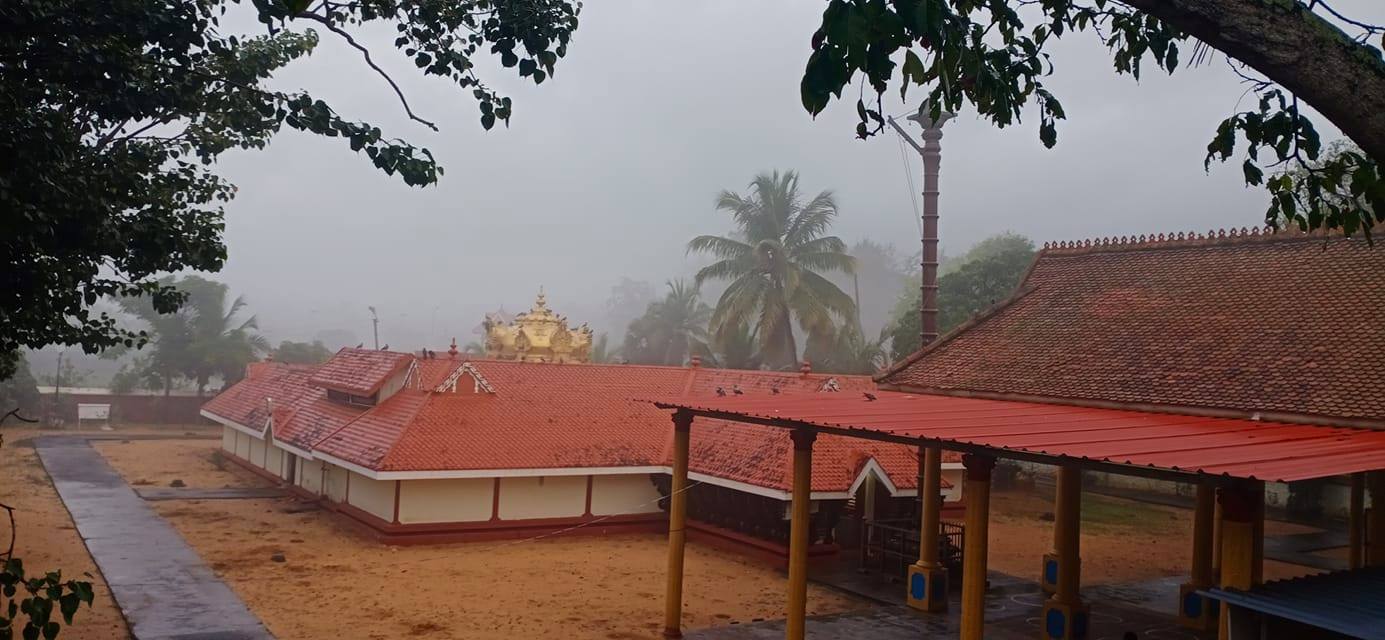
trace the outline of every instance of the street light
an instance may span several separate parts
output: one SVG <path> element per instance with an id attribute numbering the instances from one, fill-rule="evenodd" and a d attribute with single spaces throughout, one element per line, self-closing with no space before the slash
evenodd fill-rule
<path id="1" fill-rule="evenodd" d="M 935 121 L 921 105 L 919 111 L 907 118 L 921 126 L 924 143 L 921 147 L 892 117 L 888 118 L 889 123 L 922 157 L 924 180 L 923 190 L 921 284 L 920 318 L 921 322 L 921 348 L 938 338 L 937 319 L 938 220 L 938 179 L 941 155 L 940 150 L 940 141 L 942 137 L 942 126 L 957 114 L 943 111 Z"/>
<path id="2" fill-rule="evenodd" d="M 378 327 L 379 321 L 377 312 L 375 306 L 368 306 L 369 311 L 371 312 L 373 329 L 374 347 L 378 351 L 380 347 L 378 333 Z"/>

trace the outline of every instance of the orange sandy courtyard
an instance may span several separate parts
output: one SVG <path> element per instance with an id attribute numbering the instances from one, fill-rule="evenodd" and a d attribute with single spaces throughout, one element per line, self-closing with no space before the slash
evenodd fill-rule
<path id="1" fill-rule="evenodd" d="M 636 639 L 661 637 L 666 544 L 663 536 L 646 534 L 392 548 L 371 540 L 343 521 L 294 498 L 241 500 L 169 501 L 152 503 L 279 638 L 359 637 Z M 1188 564 L 1189 512 L 1091 495 L 1084 500 L 1083 583 L 1125 582 L 1184 573 Z M 685 629 L 782 617 L 784 577 L 762 561 L 690 543 L 685 588 Z M 17 480 L 0 489 L 0 499 L 20 509 L 19 553 L 33 569 L 63 568 L 68 573 L 96 570 L 32 450 L 11 434 L 0 456 Z M 220 458 L 218 439 L 107 440 L 93 445 L 134 486 L 166 486 L 177 480 L 190 487 L 268 486 L 264 480 Z M 1047 499 L 1026 491 L 998 492 L 992 506 L 990 568 L 1019 576 L 1032 575 L 1051 543 L 1051 524 L 1040 517 L 1053 508 Z M 97 602 L 92 610 L 82 610 L 71 638 L 127 638 L 129 633 L 98 575 Z M 809 613 L 829 613 L 870 605 L 814 585 L 810 587 Z M 1267 579 L 1302 574 L 1303 568 L 1267 561 Z M 1293 524 L 1269 523 L 1270 533 L 1306 530 Z"/>

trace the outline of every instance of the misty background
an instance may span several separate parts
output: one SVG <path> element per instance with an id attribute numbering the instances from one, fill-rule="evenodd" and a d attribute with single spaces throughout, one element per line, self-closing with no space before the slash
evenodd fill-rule
<path id="1" fill-rule="evenodd" d="M 855 139 L 855 96 L 844 96 L 814 121 L 799 104 L 799 82 L 823 4 L 790 0 L 674 2 L 664 0 L 608 0 L 586 4 L 569 55 L 558 62 L 556 75 L 538 87 L 495 65 L 481 77 L 516 101 L 511 125 L 483 132 L 472 100 L 445 80 L 423 78 L 388 46 L 394 31 L 383 29 L 365 39 L 406 93 L 415 111 L 442 127 L 438 134 L 407 120 L 390 88 L 346 45 L 327 37 L 309 59 L 286 68 L 275 82 L 309 89 L 348 118 L 370 120 L 392 135 L 431 149 L 447 171 L 437 187 L 418 190 L 378 171 L 339 140 L 281 132 L 266 151 L 229 153 L 217 169 L 240 188 L 226 210 L 227 265 L 215 278 L 243 297 L 269 341 L 322 339 L 330 348 L 372 342 L 369 305 L 380 311 L 380 342 L 400 351 L 467 343 L 487 311 L 526 311 L 542 285 L 554 310 L 619 342 L 628 320 L 644 309 L 608 305 L 621 283 L 663 296 L 665 280 L 690 277 L 706 259 L 684 253 L 694 235 L 730 233 L 730 216 L 713 208 L 719 190 L 741 191 L 758 171 L 798 170 L 806 198 L 824 189 L 835 192 L 841 214 L 832 230 L 850 245 L 866 239 L 892 247 L 899 260 L 917 259 L 919 228 L 912 192 L 922 189 L 919 159 L 888 130 L 866 142 Z M 1253 105 L 1221 55 L 1169 77 L 1148 64 L 1142 81 L 1115 74 L 1105 46 L 1091 33 L 1067 37 L 1052 48 L 1057 72 L 1047 83 L 1067 111 L 1056 149 L 1044 149 L 1037 138 L 1037 116 L 1003 131 L 965 111 L 944 129 L 941 188 L 942 253 L 956 256 L 984 237 L 1008 231 L 1045 241 L 1261 225 L 1268 195 L 1243 185 L 1238 161 L 1202 170 L 1205 148 L 1222 118 Z M 862 282 L 862 317 L 885 318 L 903 284 Z M 1336 8 L 1365 21 L 1385 21 L 1385 8 L 1374 0 L 1353 0 Z M 922 90 L 901 103 L 895 82 L 886 96 L 886 111 L 900 117 L 918 107 Z M 55 347 L 29 357 L 36 374 L 52 370 Z M 1318 116 L 1325 142 L 1340 135 Z M 705 300 L 713 305 L 720 285 L 704 287 Z"/>

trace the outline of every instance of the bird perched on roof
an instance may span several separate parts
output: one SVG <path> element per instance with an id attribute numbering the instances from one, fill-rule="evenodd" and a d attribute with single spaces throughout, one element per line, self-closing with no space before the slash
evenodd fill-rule
<path id="1" fill-rule="evenodd" d="M 735 395 L 744 395 L 744 391 L 738 386 L 740 385 L 733 385 L 733 390 L 732 390 Z"/>
<path id="2" fill-rule="evenodd" d="M 863 392 L 864 398 L 868 401 L 873 401 L 877 400 L 877 396 L 871 393 L 867 392 Z"/>
<path id="3" fill-rule="evenodd" d="M 722 387 L 718 386 L 715 391 L 716 391 L 717 396 L 722 397 L 726 396 L 727 394 L 725 390 Z"/>
<path id="4" fill-rule="evenodd" d="M 387 351 L 389 350 L 389 346 L 390 345 L 386 344 L 379 349 L 382 351 Z"/>
<path id="5" fill-rule="evenodd" d="M 770 391 L 772 395 L 777 395 L 781 392 L 780 391 L 779 387 L 772 387 L 771 386 Z"/>
<path id="6" fill-rule="evenodd" d="M 354 348 L 361 349 L 362 349 L 364 345 L 363 341 L 362 343 L 360 343 Z"/>

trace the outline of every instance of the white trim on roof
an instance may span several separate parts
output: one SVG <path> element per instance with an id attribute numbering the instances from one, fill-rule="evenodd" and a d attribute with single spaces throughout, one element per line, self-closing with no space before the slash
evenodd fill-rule
<path id="1" fill-rule="evenodd" d="M 241 432 L 258 439 L 264 440 L 264 430 L 257 431 L 251 428 L 220 416 L 210 412 L 204 408 L 199 411 L 200 415 L 213 421 Z"/>
<path id="2" fill-rule="evenodd" d="M 900 490 L 898 489 L 889 476 L 872 456 L 866 462 L 848 489 L 848 493 L 854 495 L 865 481 L 869 475 L 874 475 L 879 481 L 883 483 L 888 492 L 892 496 L 901 496 Z M 911 495 L 917 495 L 916 489 Z"/>
<path id="3" fill-rule="evenodd" d="M 602 475 L 627 475 L 657 473 L 669 473 L 668 467 L 660 466 L 598 467 L 548 468 L 457 470 L 412 471 L 377 471 L 320 451 L 313 451 L 313 457 L 347 469 L 372 479 L 386 481 L 401 480 L 457 479 L 511 477 L 546 477 Z"/>

